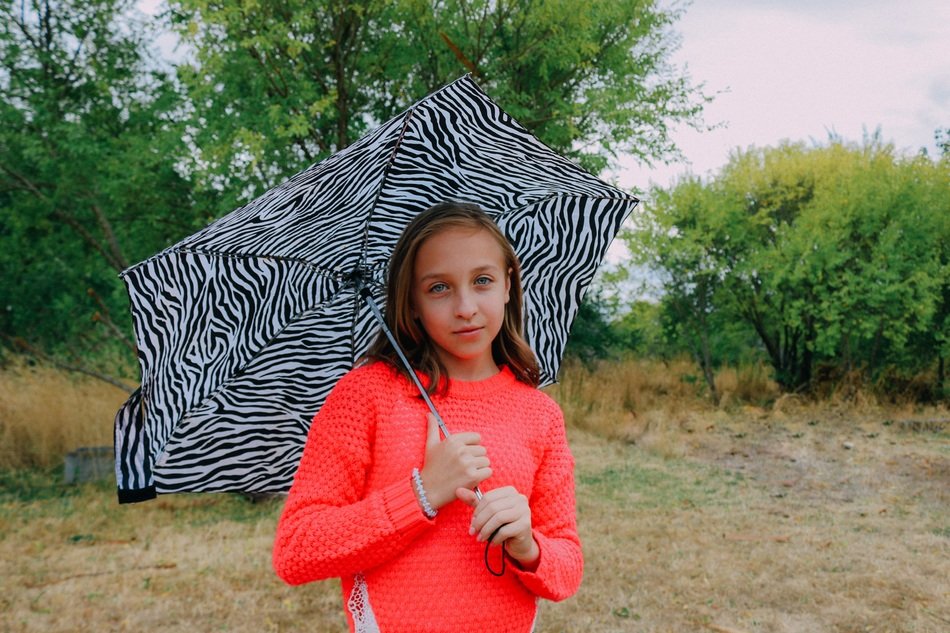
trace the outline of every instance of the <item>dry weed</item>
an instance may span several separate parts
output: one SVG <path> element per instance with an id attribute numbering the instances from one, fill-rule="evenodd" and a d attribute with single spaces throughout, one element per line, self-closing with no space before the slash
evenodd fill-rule
<path id="1" fill-rule="evenodd" d="M 567 425 L 593 432 L 601 436 L 626 442 L 636 442 L 648 435 L 663 436 L 682 424 L 690 411 L 706 409 L 708 405 L 699 397 L 695 365 L 688 361 L 679 360 L 668 363 L 656 361 L 627 360 L 620 362 L 605 364 L 594 371 L 578 364 L 569 364 L 563 369 L 560 382 L 549 388 L 549 393 L 561 404 Z"/>
<path id="2" fill-rule="evenodd" d="M 23 363 L 15 363 L 0 372 L 0 469 L 45 468 L 61 462 L 65 454 L 81 446 L 111 445 L 115 413 L 128 396 L 125 392 L 99 380 L 72 376 L 61 371 L 40 365 L 31 367 Z"/>
<path id="3" fill-rule="evenodd" d="M 761 406 L 774 402 L 781 394 L 778 384 L 770 378 L 769 369 L 761 363 L 739 365 L 739 368 L 725 367 L 717 371 L 714 380 L 717 390 L 720 395 L 720 407 L 727 408 L 744 404 L 755 404 Z"/>
<path id="4" fill-rule="evenodd" d="M 871 631 L 939 633 L 950 618 L 950 521 L 947 510 L 950 469 L 947 438 L 880 425 L 879 434 L 870 438 L 872 423 L 784 421 L 739 420 L 745 413 L 698 414 L 689 423 L 710 422 L 692 433 L 679 431 L 687 448 L 682 457 L 669 459 L 637 446 L 609 440 L 574 428 L 568 435 L 577 461 L 578 518 L 585 552 L 585 578 L 578 595 L 559 604 L 542 602 L 537 630 L 609 633 L 617 631 L 787 633 Z M 179 495 L 133 506 L 116 506 L 112 487 L 87 485 L 47 500 L 2 502 L 0 510 L 0 596 L 6 632 L 95 630 L 180 632 L 222 630 L 244 633 L 267 631 L 338 631 L 344 628 L 338 581 L 287 588 L 270 571 L 270 551 L 280 503 L 251 504 L 231 495 Z M 840 446 L 844 437 L 854 443 L 850 450 Z"/>

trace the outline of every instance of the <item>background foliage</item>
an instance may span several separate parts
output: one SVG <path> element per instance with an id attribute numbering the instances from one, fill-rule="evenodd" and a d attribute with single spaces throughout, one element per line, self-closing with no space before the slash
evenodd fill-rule
<path id="1" fill-rule="evenodd" d="M 116 273 L 194 227 L 189 183 L 173 168 L 184 152 L 179 143 L 180 125 L 174 117 L 181 101 L 168 75 L 154 69 L 142 55 L 149 34 L 147 24 L 117 19 L 132 3 L 121 0 L 70 0 L 53 3 L 5 2 L 0 8 L 0 187 L 0 265 L 3 302 L 0 329 L 8 343 L 16 336 L 44 349 L 79 356 L 112 344 L 110 314 L 120 315 L 123 335 L 129 330 L 121 308 L 127 301 Z M 91 318 L 99 319 L 100 327 L 92 327 Z"/>
<path id="2" fill-rule="evenodd" d="M 126 295 L 117 273 L 348 144 L 436 88 L 468 72 L 545 142 L 597 170 L 620 151 L 646 160 L 665 159 L 673 150 L 667 127 L 678 122 L 697 125 L 705 97 L 668 63 L 676 13 L 647 0 L 585 2 L 551 1 L 343 1 L 172 0 L 159 20 L 136 14 L 132 0 L 5 0 L 0 6 L 0 268 L 3 299 L 0 326 L 6 344 L 82 364 L 114 365 L 126 348 L 116 340 L 130 337 Z M 188 53 L 174 66 L 153 56 L 148 45 L 162 28 L 173 29 Z"/>
<path id="3" fill-rule="evenodd" d="M 369 2 L 289 0 L 263 3 L 256 0 L 171 0 L 169 14 L 177 34 L 196 51 L 193 59 L 178 68 L 194 111 L 187 132 L 193 155 L 189 167 L 197 186 L 218 191 L 218 211 L 226 211 L 272 187 L 290 175 L 344 147 L 432 91 L 469 72 L 496 101 L 546 143 L 597 173 L 620 152 L 646 160 L 661 160 L 676 152 L 668 133 L 671 123 L 698 124 L 705 97 L 667 62 L 673 45 L 670 28 L 678 13 L 650 0 L 549 0 L 541 3 L 528 0 L 374 0 Z"/>
<path id="4" fill-rule="evenodd" d="M 46 356 L 99 375 L 134 372 L 127 297 L 118 273 L 339 149 L 447 82 L 469 72 L 506 109 L 547 144 L 597 173 L 623 153 L 648 163 L 678 157 L 668 131 L 675 124 L 702 126 L 703 90 L 670 62 L 679 10 L 652 0 L 503 0 L 283 1 L 235 0 L 170 0 L 159 19 L 137 14 L 133 0 L 3 0 L 0 11 L 0 345 Z M 717 175 L 651 191 L 626 240 L 633 255 L 625 265 L 644 266 L 663 288 L 657 301 L 623 295 L 616 274 L 591 293 L 576 323 L 568 352 L 589 364 L 629 353 L 669 360 L 686 353 L 699 362 L 712 398 L 717 399 L 713 370 L 727 364 L 766 362 L 785 390 L 804 390 L 857 373 L 889 390 L 925 381 L 920 398 L 941 397 L 950 345 L 950 257 L 948 128 L 935 131 L 943 156 L 902 156 L 874 136 L 857 145 L 833 139 L 823 146 L 790 144 L 738 152 Z M 184 47 L 178 61 L 162 60 L 149 46 L 161 30 L 173 30 Z"/>
<path id="5" fill-rule="evenodd" d="M 930 397 L 939 395 L 950 348 L 950 304 L 950 155 L 935 160 L 925 155 L 904 158 L 874 136 L 857 145 L 832 139 L 827 145 L 809 147 L 799 142 L 736 153 L 718 175 L 706 182 L 688 177 L 666 192 L 659 190 L 626 239 L 637 260 L 662 272 L 662 310 L 675 325 L 675 332 L 706 370 L 727 360 L 713 342 L 730 330 L 727 324 L 739 325 L 771 365 L 776 379 L 786 390 L 807 390 L 827 376 L 858 372 L 887 389 L 920 372 L 936 371 Z"/>

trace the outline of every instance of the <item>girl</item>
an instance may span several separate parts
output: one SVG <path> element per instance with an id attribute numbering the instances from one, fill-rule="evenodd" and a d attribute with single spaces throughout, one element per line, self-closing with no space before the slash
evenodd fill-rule
<path id="1" fill-rule="evenodd" d="M 350 631 L 415 632 L 425 631 L 526 632 L 533 628 L 538 598 L 561 600 L 575 593 L 580 583 L 583 565 L 575 518 L 573 467 L 560 408 L 537 388 L 540 370 L 522 335 L 520 267 L 512 247 L 491 219 L 475 205 L 445 202 L 424 211 L 409 224 L 395 247 L 389 266 L 386 321 L 452 433 L 445 440 L 387 338 L 382 333 L 370 349 L 367 360 L 339 381 L 314 419 L 297 474 L 278 525 L 273 557 L 276 573 L 291 585 L 340 576 Z M 507 573 L 496 572 L 507 561 Z M 485 492 L 480 501 L 473 489 Z"/>

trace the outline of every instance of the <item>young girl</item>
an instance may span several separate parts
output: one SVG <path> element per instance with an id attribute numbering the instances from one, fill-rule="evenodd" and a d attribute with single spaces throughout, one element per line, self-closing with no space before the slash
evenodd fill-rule
<path id="1" fill-rule="evenodd" d="M 389 267 L 386 321 L 452 434 L 442 439 L 435 420 L 388 340 L 381 334 L 368 353 L 369 361 L 353 369 L 339 381 L 314 419 L 297 474 L 278 526 L 272 561 L 279 576 L 291 585 L 340 576 L 350 631 L 412 632 L 431 631 L 531 631 L 539 597 L 557 601 L 572 595 L 580 584 L 583 561 L 576 529 L 572 456 L 567 445 L 561 410 L 537 388 L 539 372 L 536 360 L 522 336 L 520 267 L 512 247 L 491 219 L 474 204 L 444 203 L 424 211 L 408 225 L 395 248 Z"/>

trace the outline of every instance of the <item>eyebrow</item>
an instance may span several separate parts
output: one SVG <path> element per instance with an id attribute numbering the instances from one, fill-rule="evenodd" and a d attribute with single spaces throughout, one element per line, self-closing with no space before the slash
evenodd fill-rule
<path id="1" fill-rule="evenodd" d="M 472 269 L 471 273 L 476 274 L 487 272 L 493 272 L 503 270 L 495 264 L 486 264 Z M 447 274 L 440 272 L 433 272 L 425 275 L 419 278 L 418 282 L 424 282 L 433 278 L 442 278 Z"/>

